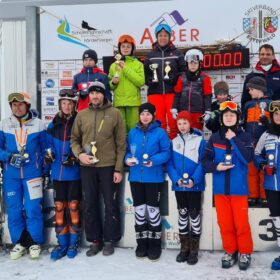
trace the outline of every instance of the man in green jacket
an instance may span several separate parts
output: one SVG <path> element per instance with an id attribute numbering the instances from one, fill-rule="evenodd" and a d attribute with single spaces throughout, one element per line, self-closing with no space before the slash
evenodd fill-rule
<path id="1" fill-rule="evenodd" d="M 114 99 L 113 103 L 114 107 L 119 109 L 126 124 L 127 134 L 130 129 L 134 128 L 139 119 L 138 109 L 141 104 L 141 87 L 145 84 L 144 68 L 143 64 L 139 60 L 133 56 L 133 51 L 135 50 L 136 44 L 134 38 L 129 35 L 125 34 L 120 36 L 118 40 L 118 44 L 119 52 L 121 55 L 120 59 L 115 62 L 110 66 L 109 75 L 110 87 L 114 92 Z"/>
<path id="2" fill-rule="evenodd" d="M 105 96 L 105 85 L 100 82 L 93 82 L 89 89 L 88 88 L 90 103 L 88 108 L 78 113 L 73 126 L 71 137 L 72 150 L 75 156 L 79 159 L 81 166 L 81 179 L 83 191 L 83 197 L 86 240 L 92 243 L 87 253 L 87 257 L 95 255 L 103 248 L 103 255 L 110 255 L 114 253 L 114 243 L 120 240 L 121 236 L 120 227 L 120 216 L 118 186 L 122 179 L 123 163 L 126 147 L 126 135 L 124 122 L 119 111 L 111 105 Z M 99 202 L 99 193 L 104 197 L 105 213 L 104 228 L 101 218 Z"/>

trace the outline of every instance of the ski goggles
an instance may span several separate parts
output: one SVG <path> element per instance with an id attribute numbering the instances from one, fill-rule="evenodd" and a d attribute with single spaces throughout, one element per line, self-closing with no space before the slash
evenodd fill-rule
<path id="1" fill-rule="evenodd" d="M 232 111 L 238 111 L 238 104 L 232 101 L 225 101 L 221 103 L 220 106 L 219 110 L 222 111 L 226 110 L 227 109 L 231 110 Z"/>
<path id="2" fill-rule="evenodd" d="M 187 57 L 186 55 L 185 61 L 189 63 L 194 62 L 194 63 L 198 63 L 199 61 L 199 56 L 197 55 L 188 55 Z"/>
<path id="3" fill-rule="evenodd" d="M 63 89 L 59 91 L 59 96 L 62 97 L 67 97 L 72 98 L 76 97 L 76 96 L 75 92 L 71 89 Z"/>
<path id="4" fill-rule="evenodd" d="M 172 31 L 170 26 L 166 24 L 160 24 L 156 27 L 155 32 L 156 36 L 160 31 L 164 30 L 165 31 L 169 34 L 171 35 Z"/>
<path id="5" fill-rule="evenodd" d="M 134 38 L 132 36 L 125 34 L 121 36 L 120 36 L 118 40 L 118 43 L 121 44 L 127 42 L 125 43 L 129 43 L 135 46 L 136 44 Z"/>
<path id="6" fill-rule="evenodd" d="M 272 101 L 269 105 L 269 112 L 271 112 L 280 111 L 280 100 L 275 100 L 277 101 Z"/>
<path id="7" fill-rule="evenodd" d="M 18 102 L 25 102 L 29 104 L 30 102 L 30 96 L 27 94 L 25 93 L 15 92 L 10 94 L 9 94 L 8 98 L 8 102 L 11 103 L 15 101 Z"/>

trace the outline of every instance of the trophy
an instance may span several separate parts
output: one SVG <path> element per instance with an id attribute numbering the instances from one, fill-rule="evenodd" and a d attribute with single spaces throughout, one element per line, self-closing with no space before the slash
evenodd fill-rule
<path id="1" fill-rule="evenodd" d="M 261 111 L 260 115 L 260 119 L 264 116 L 265 110 L 267 106 L 268 105 L 264 102 L 260 102 L 260 105 L 259 106 Z M 259 121 L 259 125 L 262 125 L 261 121 L 260 123 Z"/>
<path id="2" fill-rule="evenodd" d="M 116 59 L 116 63 L 115 61 L 116 65 L 116 73 L 114 75 L 115 78 L 119 78 L 119 72 L 120 70 L 119 63 L 122 57 L 122 55 L 118 53 L 117 53 L 114 58 Z"/>
<path id="3" fill-rule="evenodd" d="M 164 71 L 165 69 L 165 74 L 164 79 L 167 80 L 170 78 L 169 75 L 168 75 L 171 70 L 170 63 L 170 61 L 166 61 L 165 63 L 166 65 Z"/>
<path id="4" fill-rule="evenodd" d="M 274 154 L 269 154 L 267 158 L 267 165 L 270 167 L 275 167 L 275 158 Z"/>
<path id="5" fill-rule="evenodd" d="M 51 148 L 47 148 L 49 149 L 46 149 L 47 156 L 52 160 L 52 162 L 55 160 L 52 153 Z"/>
<path id="6" fill-rule="evenodd" d="M 148 161 L 149 155 L 145 153 L 144 155 L 143 153 L 143 165 L 147 165 L 149 161 L 149 159 Z"/>
<path id="7" fill-rule="evenodd" d="M 188 185 L 189 183 L 189 174 L 187 173 L 183 173 L 183 177 L 182 181 L 184 185 Z"/>
<path id="8" fill-rule="evenodd" d="M 97 149 L 95 145 L 96 143 L 96 141 L 92 142 L 91 141 L 90 145 L 86 145 L 85 148 L 86 154 L 91 156 L 91 164 L 95 164 L 95 163 L 99 162 L 99 160 L 96 156 Z"/>
<path id="9" fill-rule="evenodd" d="M 232 155 L 230 154 L 225 154 L 225 158 L 224 163 L 225 166 L 231 166 L 232 164 Z"/>
<path id="10" fill-rule="evenodd" d="M 24 161 L 25 162 L 29 162 L 29 155 L 30 154 L 26 153 L 26 145 L 23 145 L 19 144 L 19 149 L 20 147 L 19 152 L 22 157 L 23 157 Z"/>
<path id="11" fill-rule="evenodd" d="M 158 68 L 158 64 L 156 63 L 152 63 L 154 64 L 150 64 L 149 67 L 153 72 L 153 78 L 152 82 L 155 83 L 159 82 L 158 81 L 157 73 L 156 69 Z"/>
<path id="12" fill-rule="evenodd" d="M 130 147 L 131 152 L 132 156 L 129 160 L 130 162 L 130 163 L 134 164 L 138 164 L 139 162 L 135 155 L 136 153 L 136 146 L 137 148 L 136 144 L 131 144 Z"/>

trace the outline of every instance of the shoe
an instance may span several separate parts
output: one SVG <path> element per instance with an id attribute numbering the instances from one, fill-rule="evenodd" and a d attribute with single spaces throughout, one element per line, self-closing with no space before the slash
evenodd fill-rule
<path id="1" fill-rule="evenodd" d="M 66 254 L 68 258 L 75 258 L 78 253 L 78 246 L 76 245 L 70 245 L 68 248 L 67 252 Z"/>
<path id="2" fill-rule="evenodd" d="M 273 262 L 272 261 L 271 269 L 274 270 L 280 270 L 280 255 L 279 257 L 275 258 Z"/>
<path id="3" fill-rule="evenodd" d="M 100 252 L 102 250 L 103 246 L 101 241 L 97 240 L 95 241 L 91 244 L 89 248 L 86 252 L 86 255 L 89 257 L 94 256 Z"/>
<path id="4" fill-rule="evenodd" d="M 38 259 L 40 255 L 41 251 L 41 247 L 38 245 L 36 244 L 29 247 L 29 254 L 32 260 L 33 259 Z"/>
<path id="5" fill-rule="evenodd" d="M 143 258 L 147 257 L 147 246 L 142 246 L 138 245 L 135 251 L 135 254 L 137 258 Z"/>
<path id="6" fill-rule="evenodd" d="M 222 268 L 225 268 L 226 269 L 231 267 L 237 262 L 238 258 L 238 252 L 236 251 L 235 253 L 231 254 L 230 254 L 226 252 L 225 251 L 224 255 L 221 260 L 222 264 Z"/>
<path id="7" fill-rule="evenodd" d="M 183 235 L 179 234 L 180 242 L 181 246 L 180 251 L 176 258 L 176 262 L 182 263 L 180 262 L 186 262 L 189 255 L 190 249 L 190 239 L 189 235 Z"/>
<path id="8" fill-rule="evenodd" d="M 251 261 L 251 255 L 249 254 L 240 254 L 239 263 L 238 263 L 240 271 L 241 270 L 247 270 L 250 265 Z"/>
<path id="9" fill-rule="evenodd" d="M 182 263 L 180 262 L 186 262 L 187 260 L 187 258 L 189 254 L 190 253 L 186 252 L 180 251 L 176 258 L 176 262 Z"/>
<path id="10" fill-rule="evenodd" d="M 257 205 L 258 201 L 258 199 L 256 198 L 248 198 L 248 205 L 251 207 L 253 207 Z"/>
<path id="11" fill-rule="evenodd" d="M 198 261 L 198 254 L 199 244 L 200 238 L 197 238 L 191 237 L 190 242 L 190 252 L 188 256 L 187 257 L 187 263 L 190 265 L 195 265 Z"/>
<path id="12" fill-rule="evenodd" d="M 114 243 L 112 242 L 104 242 L 103 255 L 106 256 L 112 255 L 114 252 Z"/>
<path id="13" fill-rule="evenodd" d="M 23 256 L 27 252 L 26 247 L 25 247 L 18 243 L 18 244 L 15 245 L 10 252 L 10 256 L 11 260 L 16 260 Z"/>
<path id="14" fill-rule="evenodd" d="M 265 199 L 261 198 L 260 200 L 259 198 L 259 203 L 261 207 L 265 208 L 268 207 L 268 203 L 267 199 Z"/>
<path id="15" fill-rule="evenodd" d="M 53 249 L 50 255 L 50 258 L 55 261 L 60 259 L 64 257 L 67 254 L 68 246 L 59 245 Z"/>

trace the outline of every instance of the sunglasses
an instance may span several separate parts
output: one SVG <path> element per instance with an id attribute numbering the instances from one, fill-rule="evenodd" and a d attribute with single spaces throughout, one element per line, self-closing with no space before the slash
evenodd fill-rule
<path id="1" fill-rule="evenodd" d="M 222 111 L 223 111 L 228 108 L 229 109 L 233 111 L 238 111 L 238 104 L 232 101 L 225 101 L 221 103 L 220 106 L 219 110 Z"/>
<path id="2" fill-rule="evenodd" d="M 278 101 L 272 101 L 269 105 L 269 112 L 271 112 L 280 111 L 280 101 L 276 100 Z"/>
<path id="3" fill-rule="evenodd" d="M 76 96 L 75 92 L 71 89 L 62 89 L 61 91 L 60 89 L 59 96 L 62 97 L 68 97 L 72 98 L 76 97 Z"/>
<path id="4" fill-rule="evenodd" d="M 14 92 L 16 93 L 11 93 L 8 97 L 8 102 L 10 103 L 14 101 L 20 102 L 24 102 L 25 100 L 25 98 L 23 94 L 22 93 L 18 93 Z"/>

